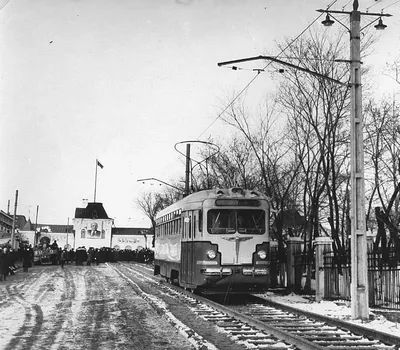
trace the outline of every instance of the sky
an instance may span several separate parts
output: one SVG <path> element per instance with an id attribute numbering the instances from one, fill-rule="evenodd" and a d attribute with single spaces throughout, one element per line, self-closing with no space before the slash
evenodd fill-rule
<path id="1" fill-rule="evenodd" d="M 17 213 L 35 221 L 38 206 L 38 223 L 59 224 L 71 223 L 76 208 L 83 206 L 83 198 L 93 202 L 97 169 L 96 202 L 102 202 L 109 216 L 115 219 L 115 226 L 148 227 L 150 222 L 134 202 L 145 192 L 162 189 L 158 181 L 137 182 L 144 178 L 156 178 L 168 183 L 185 174 L 184 158 L 173 148 L 177 142 L 229 138 L 233 131 L 217 117 L 230 98 L 243 89 L 256 75 L 251 69 L 236 71 L 216 66 L 218 62 L 265 54 L 277 54 L 276 42 L 296 37 L 320 15 L 316 10 L 325 8 L 333 1 L 321 0 L 115 0 L 0 0 L 0 209 L 6 211 L 10 200 L 10 213 L 14 212 L 15 196 L 18 190 Z M 384 85 L 389 93 L 397 88 L 393 81 L 381 75 L 385 62 L 400 55 L 400 0 L 359 0 L 361 11 L 392 13 L 393 17 L 383 19 L 388 28 L 380 34 L 374 53 L 369 59 L 375 65 L 374 78 L 379 91 Z M 258 103 L 277 86 L 270 71 L 257 77 L 246 92 L 246 100 Z M 352 0 L 337 0 L 331 9 L 351 11 Z M 322 17 L 312 25 L 323 29 Z M 192 154 L 196 154 L 200 146 L 192 142 Z M 96 158 L 105 166 L 96 168 Z M 179 148 L 185 153 L 185 147 L 182 143 Z"/>

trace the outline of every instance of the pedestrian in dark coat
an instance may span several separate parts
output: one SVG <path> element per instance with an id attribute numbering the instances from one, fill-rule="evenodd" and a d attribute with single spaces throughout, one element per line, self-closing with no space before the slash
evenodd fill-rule
<path id="1" fill-rule="evenodd" d="M 0 278 L 4 281 L 6 281 L 6 277 L 8 276 L 9 270 L 9 260 L 7 248 L 3 248 L 0 255 Z"/>
<path id="2" fill-rule="evenodd" d="M 24 272 L 28 272 L 28 268 L 29 268 L 31 262 L 31 258 L 29 248 L 23 248 L 22 255 L 22 262 L 23 270 Z"/>
<path id="3" fill-rule="evenodd" d="M 66 249 L 65 249 L 61 251 L 60 262 L 62 268 L 64 268 L 65 261 L 67 260 L 67 253 Z"/>

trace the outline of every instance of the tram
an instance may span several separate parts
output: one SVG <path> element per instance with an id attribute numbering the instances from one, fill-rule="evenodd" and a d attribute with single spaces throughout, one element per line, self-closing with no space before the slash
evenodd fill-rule
<path id="1" fill-rule="evenodd" d="M 176 283 L 185 288 L 205 294 L 238 293 L 251 293 L 262 292 L 268 289 L 270 276 L 269 223 L 269 198 L 259 192 L 236 187 L 226 189 L 206 190 L 191 194 L 159 212 L 156 217 L 154 274 L 163 276 L 172 283 Z"/>

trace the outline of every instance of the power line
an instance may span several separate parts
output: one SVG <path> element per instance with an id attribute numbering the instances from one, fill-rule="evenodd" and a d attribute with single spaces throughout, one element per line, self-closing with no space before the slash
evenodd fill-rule
<path id="1" fill-rule="evenodd" d="M 257 78 L 259 75 L 261 71 L 263 71 L 272 64 L 272 62 L 268 62 L 261 70 L 258 70 L 257 75 L 254 76 L 250 81 L 238 94 L 224 109 L 214 120 L 198 137 L 197 139 L 198 139 L 226 112 L 228 108 L 230 108 L 233 104 L 249 87 Z M 281 51 L 277 56 L 274 57 L 279 57 L 291 46 L 314 24 L 323 14 L 324 13 L 321 13 L 298 35 L 283 49 Z M 337 1 L 338 0 L 334 0 L 327 6 L 327 10 L 328 9 L 334 5 Z"/>
<path id="2" fill-rule="evenodd" d="M 396 1 L 390 5 L 386 6 L 387 7 L 382 8 L 382 11 L 400 2 L 400 0 L 399 0 L 397 1 Z"/>
<path id="3" fill-rule="evenodd" d="M 0 7 L 0 11 L 4 9 L 6 6 L 11 0 L 6 0 L 6 2 L 2 5 L 4 6 Z"/>
<path id="4" fill-rule="evenodd" d="M 206 128 L 195 140 L 199 140 L 201 136 L 215 124 L 217 120 L 221 118 L 222 116 L 234 103 L 250 86 L 258 77 L 262 71 L 269 67 L 273 63 L 271 61 L 265 65 L 262 69 L 258 69 L 256 74 L 246 85 L 232 100 L 223 110 Z M 275 57 L 279 57 L 291 46 L 312 26 L 315 22 L 319 20 L 323 13 L 321 13 L 298 35 Z M 338 0 L 332 0 L 332 2 L 326 7 L 328 11 Z"/>
<path id="5" fill-rule="evenodd" d="M 367 11 L 371 8 L 375 6 L 383 0 L 376 0 L 375 3 L 367 8 L 366 9 Z"/>

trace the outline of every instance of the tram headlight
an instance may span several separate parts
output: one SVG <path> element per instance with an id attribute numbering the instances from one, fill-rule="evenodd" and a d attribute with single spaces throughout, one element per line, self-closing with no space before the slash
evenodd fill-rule
<path id="1" fill-rule="evenodd" d="M 266 251 L 262 250 L 258 251 L 257 253 L 260 259 L 266 259 L 267 255 Z"/>
<path id="2" fill-rule="evenodd" d="M 210 259 L 215 259 L 217 254 L 215 253 L 217 252 L 211 249 L 206 252 L 206 256 Z"/>

